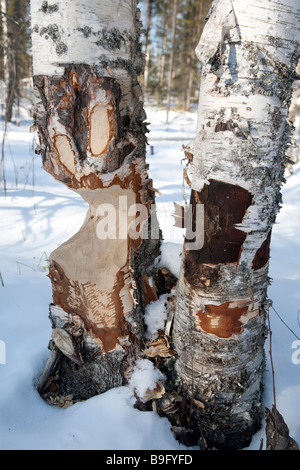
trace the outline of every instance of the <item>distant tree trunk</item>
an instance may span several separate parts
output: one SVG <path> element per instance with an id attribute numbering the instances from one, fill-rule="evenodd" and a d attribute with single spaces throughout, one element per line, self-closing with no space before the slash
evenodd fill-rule
<path id="1" fill-rule="evenodd" d="M 187 75 L 187 85 L 186 89 L 184 106 L 185 110 L 190 110 L 191 101 L 191 97 L 193 80 L 194 71 L 192 66 L 192 62 L 190 57 L 188 57 L 187 60 L 187 66 L 188 70 Z"/>
<path id="2" fill-rule="evenodd" d="M 166 113 L 167 113 L 166 118 L 166 123 L 170 122 L 169 121 L 169 114 L 171 102 L 172 77 L 173 73 L 174 61 L 175 48 L 176 28 L 176 24 L 178 12 L 178 0 L 174 0 L 172 20 L 171 44 L 170 49 L 169 69 L 168 71 L 167 92 Z"/>
<path id="3" fill-rule="evenodd" d="M 197 56 L 203 65 L 201 81 L 197 136 L 187 149 L 192 166 L 191 206 L 195 215 L 197 204 L 204 204 L 204 244 L 198 247 L 193 239 L 185 240 L 182 268 L 177 290 L 177 299 L 173 333 L 174 346 L 178 356 L 176 368 L 190 403 L 186 416 L 182 416 L 180 436 L 184 442 L 195 443 L 203 434 L 209 447 L 236 449 L 248 446 L 252 436 L 260 427 L 262 410 L 261 401 L 264 367 L 264 345 L 267 332 L 265 322 L 268 307 L 267 290 L 269 283 L 268 268 L 271 232 L 281 202 L 280 187 L 284 181 L 284 173 L 287 159 L 285 153 L 290 140 L 291 129 L 287 119 L 295 68 L 300 54 L 300 13 L 298 0 L 288 0 L 279 3 L 267 0 L 253 0 L 250 4 L 242 0 L 218 0 L 214 3 L 197 49 Z M 203 228 L 198 226 L 198 235 Z"/>
<path id="4" fill-rule="evenodd" d="M 199 3 L 192 2 L 188 6 L 187 17 L 186 22 L 190 29 L 186 32 L 187 52 L 187 56 L 186 61 L 184 65 L 187 71 L 187 72 L 183 74 L 184 78 L 184 108 L 189 111 L 191 104 L 191 99 L 193 87 L 193 83 L 195 75 L 197 68 L 197 60 L 195 56 L 195 48 L 199 40 L 200 35 L 203 28 L 204 18 L 205 17 L 204 12 L 204 1 L 200 1 Z"/>
<path id="5" fill-rule="evenodd" d="M 293 146 L 289 147 L 288 154 L 292 162 L 289 166 L 289 170 L 292 174 L 293 170 L 293 164 L 299 162 L 300 158 L 300 145 L 299 147 L 300 139 L 300 79 L 297 84 L 294 88 L 292 99 L 292 101 L 289 112 L 289 118 L 293 124 L 294 128 L 294 139 Z M 296 71 L 300 78 L 300 60 L 297 66 Z"/>
<path id="6" fill-rule="evenodd" d="M 19 109 L 20 87 L 20 43 L 22 40 L 22 36 L 21 36 L 24 19 L 22 16 L 22 9 L 25 14 L 22 3 L 24 3 L 24 0 L 22 1 L 13 2 L 13 15 L 14 21 L 10 25 L 10 49 L 11 59 L 12 63 L 10 69 L 10 75 L 9 118 L 9 122 L 12 118 L 13 106 L 17 103 Z"/>
<path id="7" fill-rule="evenodd" d="M 145 93 L 147 89 L 149 70 L 150 50 L 150 33 L 151 29 L 152 11 L 152 6 L 153 0 L 148 0 L 147 11 L 147 21 L 146 28 L 145 49 L 145 56 L 144 77 L 144 91 Z"/>
<path id="8" fill-rule="evenodd" d="M 164 83 L 165 75 L 165 62 L 166 57 L 165 56 L 167 40 L 167 5 L 165 4 L 162 6 L 164 7 L 163 11 L 162 34 L 162 44 L 160 57 L 159 62 L 159 86 L 160 92 L 159 97 L 160 101 L 162 100 Z"/>
<path id="9" fill-rule="evenodd" d="M 12 117 L 13 97 L 13 89 L 12 85 L 14 81 L 15 72 L 14 72 L 12 51 L 10 47 L 10 43 L 8 33 L 7 0 L 1 0 L 2 24 L 2 32 L 3 54 L 3 67 L 4 73 L 5 95 L 5 121 L 10 122 Z"/>
<path id="10" fill-rule="evenodd" d="M 28 16 L 29 0 L 9 1 L 5 0 L 1 0 L 2 39 L 3 57 L 3 74 L 5 86 L 5 101 L 6 109 L 5 116 L 6 122 L 10 122 L 13 116 L 13 108 L 16 102 L 20 97 L 20 78 L 30 78 L 31 66 L 31 57 L 29 53 L 30 43 L 30 35 L 28 29 Z"/>
<path id="11" fill-rule="evenodd" d="M 46 392 L 47 377 L 57 371 L 60 395 L 73 395 L 73 399 L 84 399 L 125 383 L 129 376 L 143 341 L 144 284 L 147 277 L 147 270 L 160 251 L 155 214 L 151 214 L 151 206 L 154 202 L 154 193 L 145 162 L 145 130 L 142 92 L 136 76 L 142 72 L 142 62 L 139 38 L 139 27 L 135 0 L 85 1 L 81 0 L 57 1 L 52 4 L 39 0 L 31 0 L 34 87 L 37 99 L 35 117 L 40 143 L 36 151 L 41 154 L 44 169 L 82 197 L 90 206 L 80 231 L 56 249 L 50 256 L 50 276 L 53 292 L 53 301 L 49 308 L 53 331 L 50 347 L 52 351 L 46 368 L 39 381 L 39 391 Z M 145 218 L 139 220 L 140 226 L 130 232 L 128 226 L 137 222 L 135 210 L 137 203 Z M 145 234 L 151 221 L 157 239 L 147 239 Z"/>

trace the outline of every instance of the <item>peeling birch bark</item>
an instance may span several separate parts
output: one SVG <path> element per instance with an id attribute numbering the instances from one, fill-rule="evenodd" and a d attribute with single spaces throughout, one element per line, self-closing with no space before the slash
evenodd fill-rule
<path id="1" fill-rule="evenodd" d="M 178 355 L 176 369 L 191 404 L 188 418 L 181 416 L 187 432 L 180 432 L 183 442 L 194 444 L 203 433 L 208 447 L 239 449 L 248 445 L 252 436 L 260 427 L 262 411 L 261 401 L 264 367 L 265 318 L 268 307 L 267 290 L 269 282 L 268 271 L 271 232 L 281 201 L 280 188 L 284 180 L 284 171 L 287 158 L 285 154 L 290 140 L 291 129 L 288 116 L 294 73 L 300 53 L 300 1 L 290 0 L 283 2 L 254 0 L 249 4 L 242 0 L 219 0 L 214 2 L 196 52 L 202 66 L 197 134 L 186 150 L 192 157 L 191 205 L 204 204 L 204 246 L 200 249 L 188 249 L 186 242 L 178 287 L 173 333 L 174 347 Z M 193 399 L 201 401 L 205 407 L 199 408 L 193 405 Z"/>
<path id="2" fill-rule="evenodd" d="M 143 344 L 144 278 L 159 251 L 159 237 L 152 239 L 146 236 L 148 227 L 157 228 L 155 212 L 150 209 L 155 202 L 151 182 L 148 177 L 145 156 L 146 131 L 141 89 L 137 77 L 141 71 L 143 62 L 139 44 L 139 23 L 135 0 L 114 1 L 58 1 L 53 4 L 38 0 L 32 0 L 31 7 L 34 84 L 36 96 L 35 124 L 38 130 L 40 142 L 36 152 L 41 154 L 44 169 L 82 197 L 90 205 L 85 220 L 78 233 L 51 253 L 49 275 L 52 284 L 53 302 L 49 308 L 53 329 L 66 329 L 79 349 L 83 363 L 70 360 L 76 355 L 60 355 L 58 363 L 60 393 L 64 395 L 72 394 L 75 399 L 84 399 L 126 382 L 130 375 L 134 360 Z M 146 212 L 144 232 L 135 237 L 130 236 L 129 228 L 137 216 L 128 209 L 142 204 Z M 109 208 L 115 216 L 114 234 L 105 234 L 105 208 Z M 71 332 L 77 327 L 83 329 L 79 339 Z"/>

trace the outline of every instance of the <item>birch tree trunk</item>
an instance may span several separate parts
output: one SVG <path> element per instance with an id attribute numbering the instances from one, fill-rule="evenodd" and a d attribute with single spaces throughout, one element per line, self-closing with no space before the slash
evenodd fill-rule
<path id="1" fill-rule="evenodd" d="M 50 276 L 54 299 L 49 309 L 53 330 L 50 346 L 52 350 L 45 373 L 40 378 L 39 391 L 45 391 L 47 376 L 55 371 L 61 396 L 72 395 L 74 400 L 85 399 L 126 382 L 142 343 L 144 330 L 143 319 L 144 294 L 143 289 L 147 270 L 157 256 L 159 248 L 158 234 L 147 239 L 148 225 L 157 230 L 155 215 L 151 209 L 154 202 L 154 192 L 145 161 L 145 117 L 140 86 L 137 77 L 141 73 L 143 64 L 139 38 L 140 24 L 135 0 L 91 0 L 87 2 L 80 0 L 57 1 L 51 4 L 46 1 L 32 0 L 31 9 L 34 84 L 37 99 L 35 118 L 40 144 L 36 152 L 41 154 L 44 169 L 69 188 L 79 194 L 90 206 L 80 231 L 56 249 L 50 256 Z M 130 234 L 128 225 L 137 223 L 135 208 L 138 204 L 147 211 L 144 219 L 139 219 L 140 229 Z"/>
<path id="2" fill-rule="evenodd" d="M 190 403 L 188 417 L 182 417 L 181 439 L 193 443 L 203 434 L 208 446 L 235 450 L 248 446 L 252 436 L 260 427 L 262 408 L 261 402 L 264 370 L 264 345 L 267 332 L 265 319 L 268 309 L 267 289 L 269 284 L 268 271 L 271 232 L 281 201 L 280 187 L 284 181 L 284 172 L 287 159 L 285 153 L 290 140 L 291 128 L 287 119 L 295 68 L 300 54 L 300 0 L 277 2 L 270 0 L 253 0 L 250 4 L 242 0 L 216 0 L 213 5 L 196 53 L 203 66 L 201 80 L 197 135 L 187 150 L 190 159 L 193 155 L 191 205 L 195 215 L 197 204 L 204 204 L 204 242 L 202 247 L 197 247 L 194 240 L 185 240 L 182 268 L 177 290 L 177 300 L 173 332 L 174 345 L 178 355 L 176 368 Z"/>

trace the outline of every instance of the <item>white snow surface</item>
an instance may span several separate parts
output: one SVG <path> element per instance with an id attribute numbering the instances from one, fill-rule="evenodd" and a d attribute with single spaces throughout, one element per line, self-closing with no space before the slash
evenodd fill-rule
<path id="1" fill-rule="evenodd" d="M 155 390 L 158 382 L 164 382 L 165 378 L 161 371 L 155 367 L 155 365 L 150 360 L 146 359 L 139 359 L 136 363 L 134 370 L 129 382 L 130 387 L 134 389 L 136 394 L 141 400 L 141 401 L 145 401 L 145 395 L 148 390 Z"/>
<path id="2" fill-rule="evenodd" d="M 143 412 L 134 408 L 134 389 L 142 390 L 160 376 L 145 360 L 138 363 L 130 385 L 117 388 L 65 409 L 52 406 L 44 402 L 36 390 L 36 383 L 49 355 L 48 344 L 51 334 L 48 310 L 51 299 L 51 287 L 47 272 L 47 260 L 51 251 L 72 236 L 84 221 L 87 205 L 80 197 L 56 181 L 41 168 L 40 156 L 33 153 L 37 137 L 29 131 L 30 122 L 23 122 L 18 126 L 10 123 L 6 140 L 4 168 L 7 189 L 5 196 L 2 183 L 0 197 L 0 231 L 1 235 L 0 280 L 0 449 L 9 450 L 189 450 L 175 440 L 168 420 L 160 417 L 154 412 Z M 300 165 L 296 165 L 283 189 L 283 206 L 273 231 L 270 267 L 270 276 L 273 280 L 269 290 L 269 296 L 277 313 L 271 308 L 272 354 L 275 370 L 275 386 L 277 405 L 289 428 L 291 435 L 300 445 L 300 340 L 299 312 L 300 308 L 300 217 Z M 195 135 L 197 115 L 193 112 L 171 112 L 169 124 L 165 124 L 165 111 L 149 107 L 146 112 L 150 123 L 148 158 L 153 185 L 162 193 L 157 198 L 158 217 L 164 238 L 160 263 L 175 274 L 179 272 L 183 232 L 173 226 L 174 201 L 182 205 L 186 196 L 182 191 L 182 171 L 184 166 L 182 146 Z M 164 318 L 164 298 L 148 307 L 149 334 L 153 334 Z M 268 338 L 266 344 L 267 363 L 265 377 L 264 406 L 271 408 L 273 401 L 273 385 L 270 363 Z M 253 438 L 249 450 L 257 450 L 265 434 L 263 422 L 262 428 Z"/>

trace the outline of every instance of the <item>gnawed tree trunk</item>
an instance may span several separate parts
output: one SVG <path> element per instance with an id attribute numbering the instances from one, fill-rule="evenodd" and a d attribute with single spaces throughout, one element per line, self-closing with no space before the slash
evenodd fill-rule
<path id="1" fill-rule="evenodd" d="M 50 317 L 53 329 L 49 362 L 39 384 L 40 392 L 46 391 L 47 374 L 56 372 L 60 395 L 73 395 L 73 400 L 84 399 L 125 383 L 129 376 L 143 339 L 144 279 L 159 250 L 159 244 L 155 214 L 151 207 L 154 202 L 154 192 L 145 161 L 145 129 L 142 95 L 137 76 L 142 70 L 139 36 L 140 24 L 135 0 L 85 1 L 57 1 L 52 4 L 44 1 L 32 0 L 31 5 L 34 85 L 37 98 L 35 121 L 38 129 L 40 144 L 37 152 L 41 154 L 44 169 L 82 197 L 90 206 L 80 231 L 56 249 L 50 256 L 50 276 L 53 292 L 53 302 L 50 307 Z M 129 233 L 129 223 L 137 223 L 136 203 L 146 209 L 146 215 L 133 235 Z M 146 235 L 148 227 L 152 227 L 152 239 Z"/>
<path id="2" fill-rule="evenodd" d="M 287 119 L 295 68 L 299 57 L 300 27 L 300 5 L 298 0 L 279 2 L 264 0 L 253 0 L 250 4 L 242 0 L 215 0 L 196 52 L 203 65 L 200 92 L 198 127 L 196 139 L 188 148 L 189 160 L 193 154 L 191 205 L 195 210 L 198 204 L 204 204 L 204 243 L 200 249 L 192 240 L 186 240 L 181 274 L 177 289 L 177 299 L 173 333 L 174 346 L 178 356 L 176 368 L 189 404 L 187 416 L 181 416 L 181 428 L 176 427 L 181 440 L 193 444 L 203 435 L 208 447 L 239 449 L 248 445 L 254 432 L 260 428 L 262 410 L 261 401 L 264 367 L 264 343 L 267 332 L 265 322 L 267 308 L 268 267 L 271 232 L 281 202 L 280 187 L 283 182 L 286 159 L 285 152 L 290 139 L 290 125 Z"/>

